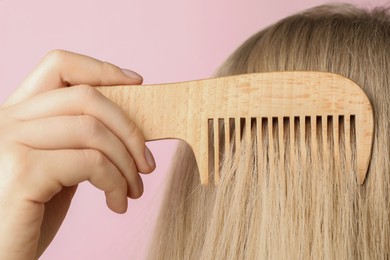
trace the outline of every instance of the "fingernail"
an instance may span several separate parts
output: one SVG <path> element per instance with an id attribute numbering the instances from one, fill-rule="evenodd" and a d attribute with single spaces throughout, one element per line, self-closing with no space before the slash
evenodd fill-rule
<path id="1" fill-rule="evenodd" d="M 128 77 L 139 80 L 139 79 L 143 79 L 142 76 L 141 76 L 135 72 L 127 69 L 121 69 L 124 74 Z"/>
<path id="2" fill-rule="evenodd" d="M 138 198 L 141 197 L 144 191 L 143 181 L 142 180 L 140 176 L 139 175 L 138 182 Z"/>
<path id="3" fill-rule="evenodd" d="M 147 146 L 145 146 L 145 158 L 148 164 L 151 168 L 155 168 L 156 164 L 153 156 L 151 152 Z"/>

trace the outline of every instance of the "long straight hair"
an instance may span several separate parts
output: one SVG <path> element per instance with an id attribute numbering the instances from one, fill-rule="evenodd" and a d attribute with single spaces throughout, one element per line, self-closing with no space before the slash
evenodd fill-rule
<path id="1" fill-rule="evenodd" d="M 351 137 L 347 143 L 345 137 L 345 118 L 334 118 L 327 122 L 329 153 L 323 146 L 321 130 L 311 135 L 310 121 L 302 123 L 286 121 L 282 123 L 264 120 L 250 127 L 251 136 L 243 135 L 241 149 L 226 151 L 221 167 L 221 181 L 217 187 L 213 184 L 204 187 L 200 185 L 198 170 L 191 148 L 185 143 L 180 144 L 172 162 L 170 179 L 150 253 L 149 259 L 382 259 L 390 258 L 390 93 L 390 13 L 388 8 L 365 10 L 344 4 L 319 6 L 286 18 L 261 31 L 249 39 L 232 54 L 217 72 L 218 76 L 271 71 L 324 71 L 340 74 L 353 80 L 361 86 L 373 105 L 375 122 L 375 136 L 369 171 L 364 185 L 360 186 L 356 179 L 356 148 L 353 122 L 351 128 Z M 279 128 L 288 129 L 292 123 L 295 127 L 304 126 L 309 134 L 303 136 L 286 134 L 282 137 L 277 135 Z M 338 119 L 340 138 L 333 135 L 332 126 Z M 278 138 L 282 138 L 286 148 L 283 154 L 279 151 Z M 335 156 L 334 145 L 337 141 L 340 146 L 340 157 Z M 352 152 L 352 158 L 345 157 L 348 147 Z M 291 146 L 292 140 L 305 144 Z M 319 128 L 325 123 L 321 121 L 316 122 Z"/>

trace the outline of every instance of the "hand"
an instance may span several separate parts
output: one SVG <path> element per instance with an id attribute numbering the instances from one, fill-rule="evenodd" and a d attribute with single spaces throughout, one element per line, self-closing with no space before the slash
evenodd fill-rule
<path id="1" fill-rule="evenodd" d="M 138 198 L 143 194 L 143 184 L 138 172 L 149 173 L 155 169 L 154 159 L 145 145 L 145 140 L 141 132 L 119 107 L 91 86 L 142 84 L 142 78 L 133 72 L 121 69 L 111 64 L 78 54 L 58 50 L 50 52 L 36 68 L 31 72 L 18 89 L 0 108 L 0 259 L 25 259 L 38 258 L 53 239 L 67 213 L 70 203 L 79 183 L 87 180 L 97 188 L 105 192 L 107 205 L 113 212 L 124 213 L 127 208 L 127 197 Z"/>

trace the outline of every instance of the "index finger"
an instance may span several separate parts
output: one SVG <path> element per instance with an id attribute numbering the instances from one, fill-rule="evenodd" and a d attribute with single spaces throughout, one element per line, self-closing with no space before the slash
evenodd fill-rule
<path id="1" fill-rule="evenodd" d="M 18 103 L 27 99 L 40 93 L 59 88 L 76 85 L 85 84 L 92 86 L 117 85 L 128 85 L 141 84 L 143 80 L 141 76 L 128 70 L 123 70 L 113 64 L 95 59 L 91 57 L 63 50 L 53 50 L 47 54 L 44 58 L 30 74 L 26 78 L 18 89 L 14 93 L 3 105 L 7 106 Z"/>

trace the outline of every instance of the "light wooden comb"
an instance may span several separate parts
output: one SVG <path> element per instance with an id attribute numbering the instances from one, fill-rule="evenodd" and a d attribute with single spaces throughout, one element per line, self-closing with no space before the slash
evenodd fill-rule
<path id="1" fill-rule="evenodd" d="M 225 147 L 230 147 L 229 123 L 233 122 L 236 130 L 241 128 L 241 121 L 246 122 L 246 128 L 250 130 L 250 124 L 252 120 L 260 121 L 265 118 L 270 122 L 276 119 L 282 124 L 284 118 L 289 118 L 291 123 L 298 117 L 301 125 L 300 130 L 303 137 L 305 129 L 304 124 L 307 118 L 311 119 L 311 131 L 315 131 L 316 123 L 318 119 L 322 120 L 322 130 L 325 137 L 327 129 L 326 123 L 329 118 L 333 118 L 334 152 L 337 158 L 339 151 L 337 137 L 339 133 L 339 117 L 344 120 L 346 143 L 349 143 L 353 133 L 356 139 L 357 182 L 362 185 L 367 173 L 371 155 L 374 128 L 372 107 L 366 95 L 357 84 L 346 78 L 335 74 L 320 72 L 274 72 L 267 73 L 248 74 L 178 83 L 155 85 L 98 87 L 101 92 L 124 109 L 130 117 L 142 131 L 147 141 L 172 138 L 185 140 L 192 148 L 197 162 L 202 184 L 208 184 L 209 168 L 209 133 L 208 129 L 209 123 L 213 123 L 214 137 L 214 167 L 216 183 L 219 179 L 219 163 L 220 144 L 218 129 L 221 121 L 225 121 Z M 236 131 L 235 142 L 238 148 L 240 142 L 240 131 Z M 293 122 L 290 126 L 290 133 L 294 133 Z M 283 130 L 279 126 L 279 134 L 283 134 Z M 346 149 L 346 153 L 351 153 L 350 149 Z"/>

